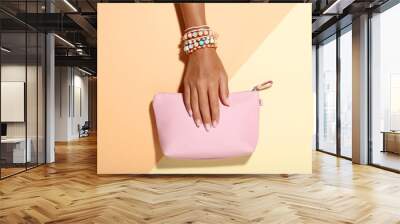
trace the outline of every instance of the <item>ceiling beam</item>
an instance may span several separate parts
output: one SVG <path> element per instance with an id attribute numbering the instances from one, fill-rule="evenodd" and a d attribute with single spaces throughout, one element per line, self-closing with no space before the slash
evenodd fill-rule
<path id="1" fill-rule="evenodd" d="M 342 14 L 345 9 L 354 2 L 356 1 L 354 0 L 337 0 L 333 2 L 324 10 L 323 9 L 323 14 Z"/>
<path id="2" fill-rule="evenodd" d="M 91 41 L 93 42 L 89 43 L 93 46 L 96 46 L 97 42 L 97 32 L 96 28 L 91 25 L 85 17 L 84 18 L 81 14 L 77 14 L 73 13 L 75 14 L 68 14 L 67 16 L 79 26 L 80 26 L 85 33 L 89 36 Z"/>
<path id="3" fill-rule="evenodd" d="M 74 66 L 87 67 L 94 71 L 96 71 L 97 65 L 97 61 L 95 56 L 55 56 L 55 65 L 58 66 Z"/>
<path id="4" fill-rule="evenodd" d="M 318 31 L 319 30 L 328 22 L 333 18 L 336 16 L 321 16 L 316 18 L 318 19 L 314 22 L 313 21 L 312 27 L 312 31 L 313 33 Z"/>

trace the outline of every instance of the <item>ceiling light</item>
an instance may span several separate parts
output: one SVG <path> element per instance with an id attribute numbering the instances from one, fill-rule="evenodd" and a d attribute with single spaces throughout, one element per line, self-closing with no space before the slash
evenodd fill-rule
<path id="1" fill-rule="evenodd" d="M 85 70 L 78 67 L 78 70 L 88 75 L 92 76 L 93 74 Z"/>
<path id="2" fill-rule="evenodd" d="M 68 5 L 74 12 L 78 12 L 78 11 L 68 0 L 64 0 L 64 3 Z"/>
<path id="3" fill-rule="evenodd" d="M 60 36 L 56 34 L 53 35 L 58 38 L 58 39 L 62 41 L 66 44 L 73 48 L 75 48 L 75 45 L 65 39 Z"/>
<path id="4" fill-rule="evenodd" d="M 1 49 L 0 47 L 1 51 L 8 53 L 9 53 L 12 51 L 4 47 L 1 47 Z"/>

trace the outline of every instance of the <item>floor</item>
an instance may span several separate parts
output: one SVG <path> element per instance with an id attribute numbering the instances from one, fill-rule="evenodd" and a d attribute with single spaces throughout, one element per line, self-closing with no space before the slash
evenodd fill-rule
<path id="1" fill-rule="evenodd" d="M 1 177 L 5 177 L 21 172 L 25 170 L 25 166 L 24 168 L 1 168 Z"/>
<path id="2" fill-rule="evenodd" d="M 13 167 L 1 168 L 1 178 L 4 178 L 15 174 L 21 172 L 25 171 L 26 169 L 30 169 L 35 167 L 38 165 L 34 164 L 30 164 L 28 163 L 26 168 L 24 164 L 23 164 L 18 167 Z"/>
<path id="3" fill-rule="evenodd" d="M 100 176 L 96 175 L 96 137 L 90 137 L 79 141 L 57 145 L 57 163 L 36 168 L 4 180 L 0 181 L 0 223 L 174 223 L 306 223 L 400 223 L 400 175 L 368 166 L 353 165 L 349 161 L 318 152 L 313 152 L 313 175 L 200 175 L 178 176 L 114 175 Z"/>

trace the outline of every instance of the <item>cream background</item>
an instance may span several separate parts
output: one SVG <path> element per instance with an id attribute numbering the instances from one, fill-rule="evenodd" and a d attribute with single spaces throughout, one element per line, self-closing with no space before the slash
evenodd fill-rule
<path id="1" fill-rule="evenodd" d="M 158 149 L 156 134 L 152 128 L 150 109 L 151 99 L 156 92 L 176 92 L 179 86 L 184 64 L 179 59 L 179 44 L 180 30 L 174 4 L 99 4 L 98 19 L 98 174 L 128 173 L 132 174 L 153 173 L 202 173 L 206 174 L 221 173 L 227 174 L 246 173 L 311 173 L 312 113 L 311 28 L 311 4 L 206 4 L 207 22 L 220 33 L 219 46 L 218 51 L 230 77 L 230 92 L 251 89 L 254 85 L 271 78 L 275 82 L 272 88 L 261 93 L 264 104 L 261 110 L 259 143 L 255 152 L 250 158 L 239 158 L 216 161 L 182 161 L 163 158 Z"/>

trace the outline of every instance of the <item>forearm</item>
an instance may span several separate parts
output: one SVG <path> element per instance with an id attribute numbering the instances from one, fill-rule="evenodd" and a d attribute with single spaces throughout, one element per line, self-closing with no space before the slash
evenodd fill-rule
<path id="1" fill-rule="evenodd" d="M 205 25 L 206 23 L 205 12 L 205 8 L 204 3 L 179 3 L 180 10 L 181 10 L 184 22 L 185 28 L 186 29 L 190 27 Z"/>
<path id="2" fill-rule="evenodd" d="M 225 106 L 229 106 L 229 102 L 228 98 L 229 92 L 226 72 L 214 48 L 209 48 L 204 46 L 206 37 L 213 37 L 208 29 L 206 36 L 194 31 L 186 36 L 192 41 L 197 40 L 194 44 L 190 43 L 191 49 L 194 47 L 198 49 L 191 53 L 187 57 L 183 82 L 184 88 L 183 96 L 185 106 L 190 116 L 192 116 L 198 128 L 202 123 L 208 132 L 211 126 L 216 127 L 219 121 L 219 103 L 220 99 Z M 180 3 L 179 6 L 182 14 L 185 31 L 189 28 L 206 25 L 205 6 L 203 3 Z M 196 39 L 197 35 L 202 36 Z"/>

